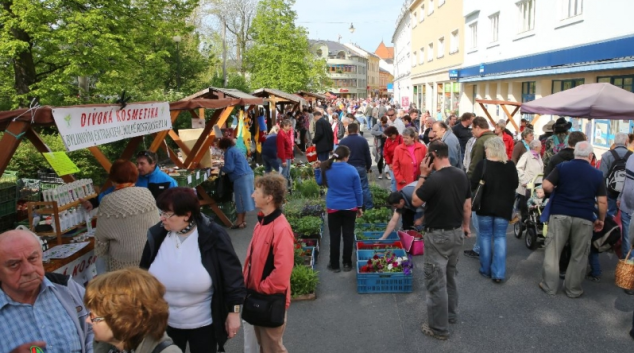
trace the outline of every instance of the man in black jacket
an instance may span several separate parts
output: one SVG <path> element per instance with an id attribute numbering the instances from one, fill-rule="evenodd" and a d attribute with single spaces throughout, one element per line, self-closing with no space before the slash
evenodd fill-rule
<path id="1" fill-rule="evenodd" d="M 315 135 L 312 141 L 315 146 L 319 161 L 326 161 L 329 157 L 329 153 L 333 150 L 334 144 L 334 137 L 332 129 L 330 125 L 327 120 L 323 117 L 321 112 L 317 111 L 313 113 L 315 121 Z"/>
<path id="2" fill-rule="evenodd" d="M 577 143 L 581 141 L 586 141 L 587 139 L 586 135 L 583 132 L 577 131 L 570 133 L 568 140 L 568 147 L 564 148 L 551 158 L 548 164 L 544 169 L 544 178 L 548 176 L 553 169 L 559 164 L 574 159 L 574 148 Z"/>

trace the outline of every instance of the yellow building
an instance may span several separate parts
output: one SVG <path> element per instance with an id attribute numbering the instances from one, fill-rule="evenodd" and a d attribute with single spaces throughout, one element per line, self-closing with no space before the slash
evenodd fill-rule
<path id="1" fill-rule="evenodd" d="M 389 83 L 393 83 L 394 79 L 393 75 L 388 71 L 382 68 L 380 68 L 379 77 L 380 86 L 379 90 L 380 94 L 380 97 L 388 97 L 391 95 L 388 91 L 388 85 Z"/>
<path id="2" fill-rule="evenodd" d="M 456 82 L 450 80 L 450 74 L 455 75 L 463 60 L 463 43 L 464 33 L 463 0 L 414 0 L 409 7 L 411 19 L 411 61 L 412 68 L 410 77 L 413 89 L 413 103 L 423 111 L 428 111 L 438 119 L 458 110 L 460 94 L 460 85 Z M 438 112 L 443 112 L 439 116 Z"/>

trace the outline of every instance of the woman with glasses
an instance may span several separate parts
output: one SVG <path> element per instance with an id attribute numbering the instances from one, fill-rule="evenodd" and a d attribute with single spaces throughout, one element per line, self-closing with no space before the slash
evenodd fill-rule
<path id="1" fill-rule="evenodd" d="M 251 195 L 254 189 L 254 174 L 244 154 L 239 149 L 235 148 L 235 143 L 233 139 L 225 137 L 219 141 L 218 146 L 224 153 L 224 165 L 221 170 L 227 174 L 233 183 L 234 200 L 236 205 L 237 218 L 236 223 L 230 228 L 235 229 L 242 229 L 246 227 L 246 212 L 253 211 L 255 206 Z"/>
<path id="2" fill-rule="evenodd" d="M 99 219 L 95 232 L 95 256 L 103 257 L 107 264 L 107 271 L 112 271 L 132 266 L 137 266 L 140 260 L 147 237 L 147 229 L 158 222 L 158 212 L 155 199 L 147 188 L 135 186 L 139 174 L 137 168 L 132 162 L 124 160 L 116 160 L 110 169 L 109 178 L 113 185 L 113 191 L 102 198 L 97 215 Z"/>
<path id="3" fill-rule="evenodd" d="M 149 229 L 147 241 L 139 267 L 149 270 L 166 288 L 165 299 L 169 306 L 169 315 L 167 332 L 177 346 L 184 351 L 189 342 L 190 353 L 223 351 L 223 347 L 228 338 L 234 338 L 240 327 L 240 310 L 246 294 L 240 263 L 227 232 L 201 213 L 197 196 L 192 189 L 179 187 L 170 189 L 162 194 L 158 201 L 161 222 Z"/>
<path id="4" fill-rule="evenodd" d="M 406 128 L 403 132 L 403 143 L 395 148 L 392 163 L 391 165 L 393 173 L 397 191 L 399 191 L 407 185 L 418 179 L 420 172 L 420 164 L 425 157 L 427 150 L 426 146 L 418 142 L 417 134 L 413 128 Z"/>
<path id="5" fill-rule="evenodd" d="M 131 267 L 98 276 L 88 284 L 84 298 L 84 302 L 90 314 L 85 321 L 92 326 L 96 341 L 102 343 L 96 346 L 107 348 L 103 343 L 113 345 L 120 351 L 140 353 L 180 353 L 184 351 L 175 346 L 165 332 L 168 320 L 168 305 L 163 297 L 166 292 L 165 287 L 154 277 L 146 271 L 138 268 Z"/>

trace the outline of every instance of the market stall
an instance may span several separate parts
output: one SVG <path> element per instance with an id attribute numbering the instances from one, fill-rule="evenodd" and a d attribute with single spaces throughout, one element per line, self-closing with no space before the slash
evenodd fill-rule
<path id="1" fill-rule="evenodd" d="M 291 110 L 294 111 L 301 110 L 303 106 L 308 106 L 307 101 L 303 98 L 297 95 L 291 94 L 275 89 L 262 88 L 250 93 L 254 96 L 267 99 L 269 104 L 265 107 L 266 112 L 271 122 L 270 126 L 274 126 L 276 124 L 277 116 L 277 111 L 283 112 L 287 110 L 287 105 L 291 105 Z"/>
<path id="2" fill-rule="evenodd" d="M 325 102 L 328 98 L 324 95 L 319 94 L 311 92 L 303 91 L 298 91 L 296 94 L 304 99 L 308 102 L 310 103 L 310 105 L 314 107 L 317 101 Z"/>
<path id="3" fill-rule="evenodd" d="M 520 129 L 513 117 L 518 111 L 520 109 L 521 103 L 514 102 L 510 101 L 492 100 L 488 100 L 476 99 L 476 103 L 478 103 L 493 126 L 495 126 L 497 123 L 491 116 L 487 108 L 486 104 L 499 105 L 502 109 L 507 117 L 507 124 L 510 122 L 518 133 Z M 508 106 L 514 107 L 512 112 L 506 107 Z M 539 116 L 537 116 L 531 124 L 535 123 Z"/>

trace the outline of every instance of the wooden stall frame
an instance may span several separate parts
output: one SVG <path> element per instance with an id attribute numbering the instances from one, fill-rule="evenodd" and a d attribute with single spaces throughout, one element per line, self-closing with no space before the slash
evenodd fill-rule
<path id="1" fill-rule="evenodd" d="M 476 99 L 476 103 L 478 103 L 494 127 L 497 123 L 491 116 L 485 104 L 501 105 L 500 106 L 507 117 L 506 124 L 511 123 L 517 132 L 521 132 L 519 127 L 513 118 L 514 116 L 519 110 L 521 106 L 521 103 L 509 101 L 495 100 L 488 100 Z M 507 107 L 507 106 L 511 106 L 515 107 L 511 113 Z M 533 124 L 540 117 L 538 116 L 533 119 Z"/>

